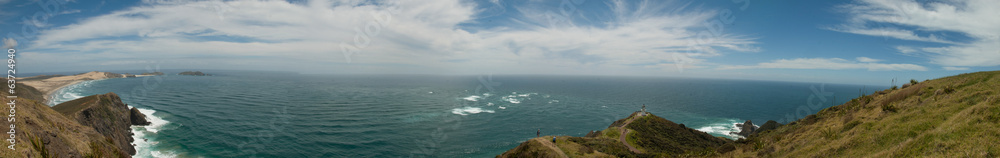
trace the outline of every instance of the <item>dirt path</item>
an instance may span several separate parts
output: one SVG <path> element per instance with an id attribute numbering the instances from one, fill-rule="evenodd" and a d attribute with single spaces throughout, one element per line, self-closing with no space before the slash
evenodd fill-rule
<path id="1" fill-rule="evenodd" d="M 559 148 L 554 144 L 551 141 L 551 139 L 544 139 L 548 137 L 542 137 L 533 139 L 532 140 L 540 142 L 542 145 L 547 147 L 555 151 L 559 154 L 561 158 L 568 158 L 568 156 Z"/>
<path id="2" fill-rule="evenodd" d="M 637 114 L 633 117 L 628 120 L 620 127 L 621 131 L 620 137 L 619 139 L 631 152 L 636 153 L 643 153 L 637 149 L 629 144 L 626 139 L 627 134 L 630 132 L 632 132 L 625 128 L 626 126 L 632 122 L 635 118 L 640 116 Z"/>

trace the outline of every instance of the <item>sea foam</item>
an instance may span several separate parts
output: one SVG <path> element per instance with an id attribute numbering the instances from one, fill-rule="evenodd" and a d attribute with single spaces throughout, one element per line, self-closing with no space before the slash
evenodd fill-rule
<path id="1" fill-rule="evenodd" d="M 741 129 L 737 125 L 743 123 L 738 120 L 732 119 L 724 122 L 714 123 L 695 129 L 697 130 L 711 134 L 719 135 L 723 135 L 731 139 L 744 138 L 737 134 Z"/>
<path id="2" fill-rule="evenodd" d="M 135 157 L 147 157 L 164 158 L 177 157 L 176 153 L 172 151 L 164 151 L 156 150 L 156 147 L 159 143 L 155 137 L 164 125 L 165 125 L 171 122 L 165 120 L 160 117 L 153 115 L 156 111 L 151 109 L 137 108 L 146 118 L 150 123 L 150 125 L 142 126 L 131 126 L 133 134 L 134 144 L 137 151 Z M 128 107 L 132 109 L 132 106 Z"/>
<path id="3" fill-rule="evenodd" d="M 482 99 L 482 97 L 474 95 L 470 96 L 463 98 L 464 100 L 471 101 L 478 101 L 481 97 Z"/>
<path id="4" fill-rule="evenodd" d="M 456 108 L 451 111 L 454 114 L 463 115 L 476 114 L 484 112 L 489 113 L 493 113 L 496 111 L 490 110 L 485 110 L 481 108 L 475 107 L 465 107 L 461 108 Z"/>

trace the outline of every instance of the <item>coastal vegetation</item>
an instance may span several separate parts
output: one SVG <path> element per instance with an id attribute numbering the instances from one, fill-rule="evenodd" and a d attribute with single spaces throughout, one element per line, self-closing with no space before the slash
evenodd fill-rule
<path id="1" fill-rule="evenodd" d="M 2 92 L 3 96 L 18 96 L 16 97 L 0 97 L 4 103 L 17 103 L 9 106 L 2 106 L 4 111 L 10 111 L 8 118 L 10 139 L 5 140 L 5 145 L 8 149 L 0 150 L 0 157 L 84 157 L 107 158 L 131 157 L 136 151 L 132 144 L 133 140 L 130 125 L 145 125 L 149 124 L 142 113 L 135 109 L 131 109 L 114 93 L 89 96 L 66 102 L 51 107 L 45 104 L 44 97 L 60 87 L 81 81 L 117 77 L 123 76 L 102 72 L 90 72 L 71 76 L 42 76 L 24 79 L 15 84 L 14 94 L 9 93 L 10 89 L 6 89 Z M 46 86 L 48 91 L 42 91 L 27 83 Z"/>
<path id="2" fill-rule="evenodd" d="M 844 104 L 833 106 L 799 120 L 783 125 L 773 121 L 768 121 L 744 139 L 733 141 L 721 138 L 708 136 L 704 133 L 653 115 L 639 117 L 626 126 L 618 127 L 636 115 L 612 123 L 611 127 L 601 131 L 592 132 L 583 137 L 560 136 L 560 140 L 569 140 L 564 143 L 554 143 L 557 148 L 541 149 L 542 143 L 528 143 L 532 141 L 545 141 L 544 137 L 533 139 L 496 157 L 531 157 L 557 155 L 552 157 L 777 157 L 999 157 L 1000 155 L 1000 110 L 1000 83 L 999 70 L 964 74 L 919 82 L 912 80 L 905 86 L 888 89 L 853 99 Z M 616 138 L 620 130 L 631 130 L 624 142 Z M 641 152 L 630 152 L 627 145 L 635 146 Z M 563 154 L 553 154 L 544 152 L 558 152 Z"/>

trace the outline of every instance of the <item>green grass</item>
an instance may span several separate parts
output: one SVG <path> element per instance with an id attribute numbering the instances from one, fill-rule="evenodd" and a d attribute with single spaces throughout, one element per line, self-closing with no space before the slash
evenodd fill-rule
<path id="1" fill-rule="evenodd" d="M 762 133 L 737 146 L 737 150 L 723 155 L 725 157 L 997 157 L 1000 144 L 1000 129 L 1000 98 L 998 90 L 1000 79 L 994 77 L 999 71 L 964 74 L 916 83 L 911 79 L 912 86 L 906 88 L 884 91 L 854 99 L 842 105 L 834 106 L 817 113 L 814 122 L 800 120 L 798 124 L 782 126 L 770 132 Z"/>

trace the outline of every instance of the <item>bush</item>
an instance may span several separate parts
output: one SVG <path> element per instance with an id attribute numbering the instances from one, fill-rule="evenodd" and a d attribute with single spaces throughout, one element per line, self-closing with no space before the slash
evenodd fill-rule
<path id="1" fill-rule="evenodd" d="M 891 88 L 891 90 L 895 90 L 899 88 L 895 85 L 894 84 Z"/>
<path id="2" fill-rule="evenodd" d="M 913 79 L 911 79 L 910 82 L 911 84 L 915 85 L 919 83 L 917 80 Z"/>
<path id="3" fill-rule="evenodd" d="M 883 104 L 881 107 L 884 112 L 895 112 L 899 109 L 894 105 L 896 104 Z"/>
<path id="4" fill-rule="evenodd" d="M 831 128 L 825 128 L 827 129 L 823 129 L 819 132 L 821 132 L 821 136 L 824 138 L 832 140 L 840 138 L 839 137 L 839 132 Z"/>

